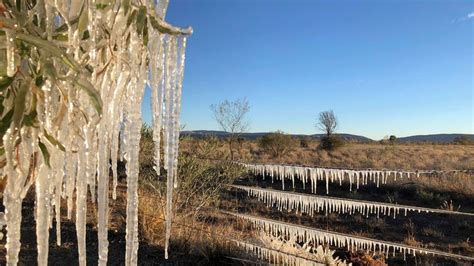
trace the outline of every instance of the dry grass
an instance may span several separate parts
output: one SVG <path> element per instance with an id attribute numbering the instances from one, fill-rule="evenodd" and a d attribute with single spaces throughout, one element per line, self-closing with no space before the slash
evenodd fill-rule
<path id="1" fill-rule="evenodd" d="M 296 145 L 288 155 L 278 159 L 272 157 L 261 150 L 258 146 L 257 141 L 243 141 L 239 147 L 238 155 L 240 160 L 249 162 L 282 163 L 301 165 L 323 166 L 330 167 L 365 168 L 410 169 L 438 169 L 442 170 L 453 169 L 472 169 L 474 166 L 474 145 L 428 144 L 404 144 L 386 145 L 378 143 L 346 143 L 343 147 L 330 152 L 318 149 L 319 141 L 308 141 L 308 147 L 303 147 Z M 201 140 L 185 139 L 182 144 L 182 150 L 187 151 L 192 150 Z M 224 142 L 220 141 L 219 148 L 224 157 L 228 152 Z"/>
<path id="2" fill-rule="evenodd" d="M 410 219 L 408 222 L 404 224 L 404 228 L 406 229 L 407 233 L 406 237 L 405 237 L 403 242 L 408 245 L 410 246 L 417 247 L 421 247 L 421 243 L 415 239 L 417 238 L 415 236 L 416 230 L 415 225 Z"/>

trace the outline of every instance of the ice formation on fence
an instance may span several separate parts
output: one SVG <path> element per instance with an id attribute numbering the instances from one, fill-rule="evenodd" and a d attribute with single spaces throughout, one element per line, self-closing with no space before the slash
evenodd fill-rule
<path id="1" fill-rule="evenodd" d="M 71 220 L 74 207 L 80 265 L 86 265 L 86 219 L 88 194 L 97 205 L 99 265 L 106 265 L 108 256 L 109 172 L 111 167 L 113 178 L 112 198 L 116 198 L 117 174 L 117 162 L 119 150 L 126 163 L 127 185 L 126 250 L 126 265 L 136 265 L 138 248 L 138 196 L 139 146 L 142 123 L 141 116 L 142 99 L 146 86 L 152 89 L 154 139 L 156 147 L 156 170 L 159 171 L 160 130 L 163 131 L 164 140 L 165 168 L 167 173 L 166 238 L 167 248 L 170 235 L 172 193 L 176 176 L 179 128 L 179 118 L 186 40 L 186 36 L 192 33 L 192 28 L 180 29 L 167 24 L 164 20 L 168 0 L 135 1 L 109 1 L 99 4 L 95 0 L 62 1 L 47 0 L 38 2 L 31 12 L 42 22 L 46 23 L 47 40 L 51 41 L 60 28 L 66 27 L 66 40 L 57 39 L 58 48 L 37 37 L 22 33 L 18 26 L 7 29 L 7 54 L 8 76 L 13 76 L 19 64 L 11 54 L 15 52 L 15 37 L 33 47 L 44 48 L 54 56 L 41 63 L 58 74 L 57 80 L 51 75 L 41 84 L 35 83 L 44 105 L 27 105 L 19 103 L 32 100 L 39 93 L 33 94 L 34 81 L 19 88 L 15 101 L 5 104 L 5 110 L 13 109 L 13 121 L 3 137 L 6 164 L 0 173 L 7 182 L 3 195 L 4 212 L 5 220 L 1 215 L 0 225 L 6 224 L 7 234 L 7 265 L 17 265 L 21 245 L 20 234 L 22 202 L 31 186 L 35 184 L 36 196 L 36 232 L 39 265 L 48 265 L 49 230 L 55 219 L 57 244 L 61 245 L 61 201 L 67 201 L 67 216 Z M 26 111 L 35 111 L 40 122 L 37 126 L 23 127 L 21 123 Z M 86 30 L 89 37 L 84 39 Z"/>
<path id="2" fill-rule="evenodd" d="M 264 232 L 260 232 L 259 239 L 262 243 L 262 245 L 270 249 L 274 249 L 282 252 L 287 253 L 301 257 L 321 263 L 325 263 L 325 265 L 338 266 L 344 266 L 351 265 L 351 262 L 349 264 L 335 256 L 334 255 L 336 251 L 328 248 L 330 247 L 324 247 L 321 245 L 317 246 L 313 246 L 311 242 L 305 242 L 303 243 L 299 242 L 294 238 L 286 239 L 280 236 L 274 236 L 267 234 Z"/>
<path id="3" fill-rule="evenodd" d="M 431 213 L 438 213 L 474 216 L 474 213 L 469 213 L 419 207 L 378 202 L 366 201 L 340 198 L 305 194 L 246 186 L 230 185 L 232 187 L 246 191 L 251 196 L 255 197 L 259 200 L 265 203 L 270 207 L 276 206 L 279 210 L 294 211 L 313 215 L 314 213 L 323 211 L 327 214 L 332 212 L 352 214 L 357 212 L 368 217 L 371 214 L 380 215 L 393 216 L 394 219 L 402 210 L 406 216 L 408 211 L 413 211 Z"/>
<path id="4" fill-rule="evenodd" d="M 270 264 L 279 265 L 292 265 L 296 266 L 305 265 L 326 265 L 326 264 L 307 259 L 303 257 L 297 256 L 287 253 L 281 252 L 277 250 L 271 249 L 256 245 L 246 242 L 235 240 L 232 241 L 238 246 L 236 247 L 242 248 L 246 253 L 251 253 L 259 259 L 267 260 Z"/>
<path id="5" fill-rule="evenodd" d="M 391 177 L 395 182 L 399 178 L 405 178 L 418 177 L 422 174 L 431 174 L 445 172 L 467 172 L 460 170 L 451 170 L 447 171 L 429 170 L 406 171 L 398 170 L 384 170 L 362 169 L 363 170 L 316 167 L 312 167 L 285 165 L 261 164 L 238 163 L 255 175 L 261 175 L 264 179 L 267 175 L 271 177 L 272 183 L 276 180 L 281 180 L 283 189 L 285 189 L 285 180 L 291 180 L 294 188 L 296 178 L 303 182 L 303 187 L 310 181 L 311 191 L 316 194 L 317 188 L 317 181 L 325 180 L 326 194 L 329 194 L 329 183 L 338 182 L 340 184 L 347 179 L 350 185 L 349 189 L 352 191 L 354 184 L 358 190 L 360 185 L 366 185 L 372 181 L 378 188 L 380 184 L 386 184 Z"/>
<path id="6" fill-rule="evenodd" d="M 317 245 L 327 244 L 339 247 L 346 247 L 353 251 L 357 250 L 378 251 L 388 256 L 391 252 L 394 257 L 396 252 L 402 252 L 405 260 L 407 253 L 415 256 L 415 253 L 426 254 L 430 254 L 470 261 L 474 261 L 474 258 L 455 254 L 422 248 L 414 247 L 402 244 L 361 237 L 303 226 L 277 221 L 255 216 L 237 213 L 227 212 L 223 212 L 251 222 L 257 228 L 269 234 L 287 237 L 295 237 L 302 242 L 310 241 Z"/>

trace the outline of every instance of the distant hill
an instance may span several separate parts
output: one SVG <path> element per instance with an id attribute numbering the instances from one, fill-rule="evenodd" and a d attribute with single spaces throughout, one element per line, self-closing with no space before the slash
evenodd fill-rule
<path id="1" fill-rule="evenodd" d="M 454 139 L 458 137 L 464 136 L 474 141 L 474 135 L 472 134 L 431 134 L 429 135 L 418 135 L 403 137 L 397 138 L 397 141 L 402 142 L 435 142 L 446 143 L 453 142 Z"/>
<path id="2" fill-rule="evenodd" d="M 226 138 L 229 134 L 223 131 L 205 130 L 195 130 L 193 131 L 182 131 L 180 134 L 183 136 L 189 136 L 195 138 L 203 138 L 211 136 L 214 136 L 218 138 Z M 355 135 L 349 134 L 335 134 L 346 140 L 353 140 L 357 141 L 368 142 L 373 141 L 372 139 L 362 136 Z M 249 140 L 255 140 L 269 133 L 270 132 L 257 132 L 253 133 L 244 133 L 240 135 L 240 137 Z M 305 135 L 303 134 L 290 134 L 296 138 L 305 138 L 318 139 L 325 135 L 322 134 Z"/>
<path id="3" fill-rule="evenodd" d="M 474 141 L 474 134 L 431 134 L 429 135 L 417 135 L 397 138 L 397 142 L 431 142 L 446 143 L 453 142 L 454 139 L 458 137 L 465 136 L 469 138 Z M 226 138 L 229 134 L 223 131 L 209 130 L 195 130 L 193 131 L 182 131 L 180 134 L 183 136 L 189 136 L 195 138 L 203 138 L 213 136 L 220 138 Z M 336 134 L 345 140 L 364 142 L 370 142 L 375 141 L 367 137 L 358 135 L 340 133 L 342 134 Z M 244 133 L 239 137 L 249 140 L 255 140 L 269 133 L 270 132 L 256 132 L 254 133 Z M 290 134 L 296 138 L 304 138 L 319 139 L 325 134 L 315 134 L 311 135 L 297 134 Z"/>

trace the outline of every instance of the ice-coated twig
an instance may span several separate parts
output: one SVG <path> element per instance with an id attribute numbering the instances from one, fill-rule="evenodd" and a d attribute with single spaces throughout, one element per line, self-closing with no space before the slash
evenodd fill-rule
<path id="1" fill-rule="evenodd" d="M 6 73 L 8 77 L 16 77 L 17 68 L 27 63 L 19 60 L 17 43 L 22 42 L 42 55 L 37 63 L 48 70 L 42 74 L 43 81 L 19 82 L 23 85 L 16 89 L 14 101 L 5 101 L 0 117 L 10 110 L 15 111 L 11 125 L 7 128 L 2 140 L 6 165 L 0 169 L 0 177 L 8 180 L 3 194 L 4 216 L 1 225 L 6 224 L 7 233 L 6 258 L 8 265 L 17 265 L 20 246 L 21 204 L 30 187 L 35 183 L 36 197 L 35 205 L 38 265 L 48 264 L 49 232 L 55 218 L 57 244 L 61 245 L 61 201 L 65 200 L 67 204 L 67 218 L 72 219 L 75 214 L 76 235 L 78 243 L 79 265 L 87 265 L 86 225 L 88 200 L 97 205 L 98 265 L 106 265 L 108 260 L 109 197 L 116 198 L 118 181 L 117 158 L 122 159 L 126 165 L 127 178 L 126 249 L 126 265 L 136 265 L 138 260 L 138 199 L 139 153 L 142 122 L 141 117 L 141 105 L 146 85 L 152 88 L 153 113 L 156 169 L 159 174 L 161 156 L 160 133 L 165 131 L 165 167 L 168 171 L 167 207 L 172 205 L 172 191 L 176 183 L 181 92 L 183 80 L 186 36 L 192 33 L 192 28 L 181 29 L 166 23 L 164 17 L 168 4 L 168 0 L 124 1 L 120 4 L 102 3 L 98 1 L 67 1 L 45 0 L 39 2 L 28 11 L 35 14 L 40 24 L 45 25 L 45 32 L 39 37 L 17 26 L 9 16 L 0 18 L 6 26 Z M 22 118 L 31 110 L 37 113 L 38 127 L 21 126 Z M 166 213 L 166 242 L 168 247 L 173 209 L 168 207 Z M 68 38 L 58 47 L 54 39 L 59 31 Z M 30 104 L 36 96 L 41 94 L 41 104 Z M 33 92 L 34 84 L 41 93 Z"/>

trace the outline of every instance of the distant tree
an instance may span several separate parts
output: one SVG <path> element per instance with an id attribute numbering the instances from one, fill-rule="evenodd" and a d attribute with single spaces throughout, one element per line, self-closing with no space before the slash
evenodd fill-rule
<path id="1" fill-rule="evenodd" d="M 230 101 L 226 100 L 216 105 L 211 105 L 210 107 L 213 112 L 215 118 L 221 129 L 229 134 L 226 140 L 229 146 L 230 156 L 232 161 L 234 158 L 234 149 L 235 143 L 240 135 L 248 130 L 249 123 L 246 119 L 246 115 L 250 109 L 249 101 L 245 98 L 241 99 L 238 99 L 234 101 Z"/>
<path id="2" fill-rule="evenodd" d="M 294 139 L 290 136 L 281 131 L 275 131 L 277 132 L 270 133 L 265 135 L 258 140 L 258 144 L 260 148 L 266 152 L 270 153 L 272 157 L 280 159 L 291 151 L 296 143 Z"/>
<path id="3" fill-rule="evenodd" d="M 325 136 L 321 138 L 321 141 L 319 147 L 326 150 L 332 150 L 343 145 L 343 140 L 336 136 L 334 134 L 338 124 L 337 119 L 333 111 L 331 110 L 329 111 L 325 111 L 320 113 L 316 127 L 323 131 L 325 134 Z"/>
<path id="4" fill-rule="evenodd" d="M 326 136 L 329 137 L 333 134 L 334 134 L 337 127 L 337 119 L 333 111 L 331 110 L 329 111 L 325 111 L 320 113 L 319 116 L 319 122 L 317 123 L 317 127 L 324 132 L 325 132 Z"/>

